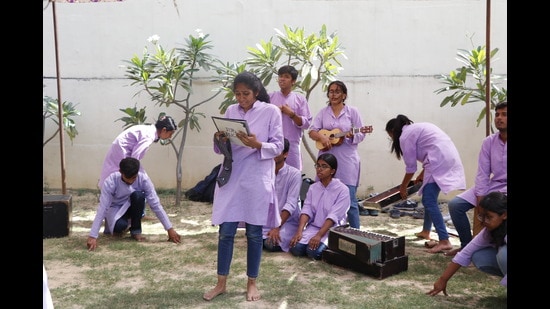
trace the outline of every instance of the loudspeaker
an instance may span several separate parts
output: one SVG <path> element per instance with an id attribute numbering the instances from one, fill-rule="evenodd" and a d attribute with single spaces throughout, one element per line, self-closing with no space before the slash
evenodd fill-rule
<path id="1" fill-rule="evenodd" d="M 72 222 L 71 223 L 72 209 L 72 196 L 68 195 L 51 195 L 43 194 L 43 238 L 56 238 L 68 236 L 70 233 Z"/>

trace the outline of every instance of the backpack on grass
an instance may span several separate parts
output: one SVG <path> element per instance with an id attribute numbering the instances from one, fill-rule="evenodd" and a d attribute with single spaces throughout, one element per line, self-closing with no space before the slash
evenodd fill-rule
<path id="1" fill-rule="evenodd" d="M 216 181 L 217 175 L 218 175 L 221 164 L 219 164 L 213 168 L 209 175 L 207 175 L 204 179 L 200 181 L 192 188 L 185 192 L 185 196 L 190 200 L 193 201 L 208 202 L 213 203 L 213 198 Z"/>

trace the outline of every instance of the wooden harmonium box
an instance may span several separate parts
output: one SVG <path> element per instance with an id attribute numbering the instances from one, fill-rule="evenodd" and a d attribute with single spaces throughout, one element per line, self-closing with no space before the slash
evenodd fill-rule
<path id="1" fill-rule="evenodd" d="M 329 230 L 328 243 L 328 248 L 346 255 L 368 264 L 371 264 L 376 262 L 383 263 L 389 260 L 405 255 L 405 236 L 394 237 L 372 232 L 363 231 L 345 226 L 338 226 Z"/>
<path id="2" fill-rule="evenodd" d="M 363 200 L 362 203 L 363 207 L 370 209 L 380 209 L 397 201 L 402 200 L 399 193 L 399 189 L 400 185 L 396 186 L 391 188 L 385 191 L 367 199 Z M 412 195 L 418 191 L 422 184 L 422 183 L 413 184 L 415 183 L 410 180 L 407 190 L 407 195 Z"/>
<path id="3" fill-rule="evenodd" d="M 353 270 L 359 272 L 381 279 L 408 269 L 408 257 L 405 253 L 405 236 L 393 237 L 377 233 L 363 231 L 345 226 L 333 227 L 329 232 L 328 245 L 328 249 L 324 250 L 322 256 L 322 260 L 328 263 Z"/>

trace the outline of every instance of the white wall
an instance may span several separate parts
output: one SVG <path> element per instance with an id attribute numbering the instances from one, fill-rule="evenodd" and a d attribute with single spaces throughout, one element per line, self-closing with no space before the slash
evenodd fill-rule
<path id="1" fill-rule="evenodd" d="M 172 0 L 127 0 L 119 3 L 56 3 L 58 45 L 62 100 L 76 103 L 83 116 L 75 118 L 79 133 L 73 143 L 65 136 L 66 183 L 68 188 L 95 188 L 104 156 L 112 140 L 122 129 L 123 123 L 115 120 L 125 115 L 118 109 L 135 106 L 147 106 L 148 120 L 153 122 L 158 112 L 165 111 L 180 121 L 182 112 L 176 108 L 166 109 L 153 106 L 145 95 L 133 96 L 140 89 L 130 86 L 121 66 L 135 54 L 140 55 L 147 44 L 146 38 L 154 34 L 159 35 L 164 48 L 180 47 L 197 28 L 208 34 L 214 48 L 211 53 L 228 62 L 240 62 L 247 57 L 246 47 L 276 36 L 274 28 L 283 29 L 285 24 L 293 28 L 304 28 L 307 33 L 317 33 L 325 23 L 329 33 L 337 32 L 348 59 L 342 62 L 344 68 L 339 77 L 349 88 L 348 103 L 358 107 L 362 113 L 364 122 L 374 126 L 374 132 L 359 146 L 362 162 L 359 196 L 365 193 L 370 185 L 379 192 L 400 183 L 404 172 L 404 164 L 389 153 L 389 146 L 384 128 L 386 121 L 402 112 L 416 122 L 428 121 L 437 124 L 451 136 L 461 154 L 469 186 L 473 184 L 480 142 L 485 135 L 485 126 L 476 127 L 477 116 L 483 106 L 483 102 L 457 107 L 438 107 L 444 96 L 433 93 L 443 85 L 434 76 L 444 74 L 462 65 L 455 58 L 458 49 L 469 49 L 485 44 L 486 1 L 468 0 L 359 0 L 353 1 L 275 0 L 226 0 L 176 1 L 179 15 Z M 183 187 L 187 189 L 203 178 L 222 158 L 213 153 L 211 141 L 214 128 L 208 116 L 201 124 L 202 132 L 191 131 L 186 144 L 183 163 Z M 170 147 L 153 144 L 142 162 L 158 188 L 174 188 L 176 156 Z M 491 48 L 499 48 L 498 60 L 493 59 L 491 66 L 496 74 L 507 75 L 507 1 L 493 0 L 491 6 Z M 43 94 L 57 98 L 52 5 L 44 1 L 43 24 Z M 43 148 L 43 183 L 52 188 L 61 188 L 60 148 L 58 136 Z M 212 85 L 204 80 L 194 84 L 194 100 L 199 101 L 211 95 Z M 310 106 L 314 115 L 327 102 L 320 89 L 310 97 Z M 209 116 L 218 114 L 220 98 L 200 109 Z M 314 177 L 313 162 L 304 154 L 304 174 Z M 45 131 L 52 132 L 56 126 L 51 122 Z M 267 90 L 276 90 L 274 82 Z"/>

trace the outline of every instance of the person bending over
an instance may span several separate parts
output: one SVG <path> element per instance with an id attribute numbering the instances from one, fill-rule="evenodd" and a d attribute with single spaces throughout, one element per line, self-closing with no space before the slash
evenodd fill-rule
<path id="1" fill-rule="evenodd" d="M 142 241 L 146 239 L 142 234 L 141 222 L 146 200 L 167 232 L 169 241 L 176 243 L 180 243 L 180 236 L 174 229 L 162 205 L 152 182 L 146 173 L 139 171 L 140 167 L 139 159 L 128 157 L 121 160 L 119 164 L 119 171 L 111 174 L 106 178 L 101 190 L 100 200 L 87 242 L 87 248 L 91 251 L 97 249 L 97 241 L 101 225 L 105 219 L 104 234 L 111 234 L 115 236 L 122 236 L 123 233 L 129 230 L 132 238 L 138 241 Z"/>

